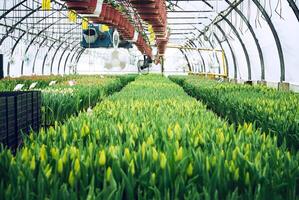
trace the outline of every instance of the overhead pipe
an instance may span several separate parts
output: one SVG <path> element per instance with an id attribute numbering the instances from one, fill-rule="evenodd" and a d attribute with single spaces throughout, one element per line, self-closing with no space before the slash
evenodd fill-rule
<path id="1" fill-rule="evenodd" d="M 237 67 L 237 63 L 235 54 L 231 45 L 226 35 L 226 34 L 222 28 L 217 24 L 215 24 L 215 25 L 221 33 L 225 40 L 228 45 L 228 46 L 230 50 L 230 52 L 232 56 L 234 67 L 234 78 L 237 79 L 237 72 L 238 74 Z M 227 69 L 229 73 L 229 66 Z"/>
<path id="2" fill-rule="evenodd" d="M 206 68 L 204 59 L 202 55 L 200 50 L 197 50 L 198 53 L 200 57 L 202 62 L 201 71 L 202 72 L 204 72 Z M 188 41 L 192 44 L 193 44 L 193 46 L 197 47 L 193 41 L 191 40 Z"/>
<path id="3" fill-rule="evenodd" d="M 31 46 L 34 42 L 44 31 L 48 29 L 52 26 L 56 24 L 58 22 L 62 20 L 63 19 L 60 19 L 55 22 L 51 24 L 39 32 L 30 42 L 27 47 L 25 51 L 25 56 L 29 50 Z M 23 75 L 24 64 L 24 60 L 22 61 L 21 70 L 21 75 Z"/>
<path id="4" fill-rule="evenodd" d="M 181 53 L 182 53 L 185 58 L 185 59 L 187 62 L 188 67 L 190 72 L 192 72 L 191 66 L 188 58 L 185 53 L 182 49 L 179 49 Z"/>
<path id="5" fill-rule="evenodd" d="M 286 81 L 285 80 L 285 65 L 283 51 L 279 36 L 278 35 L 274 25 L 273 24 L 270 17 L 266 11 L 263 7 L 258 0 L 252 0 L 256 5 L 257 7 L 261 12 L 264 18 L 268 24 L 274 37 L 276 44 L 278 52 L 280 63 L 280 69 L 281 73 L 280 82 Z"/>
<path id="6" fill-rule="evenodd" d="M 11 57 L 12 57 L 16 48 L 16 47 L 21 40 L 22 38 L 26 33 L 27 32 L 23 32 L 19 37 L 15 43 L 12 49 L 11 53 Z M 10 74 L 10 67 L 11 63 L 9 62 L 8 61 L 7 68 L 7 76 L 11 75 Z"/>
<path id="7" fill-rule="evenodd" d="M 260 60 L 261 68 L 261 80 L 265 80 L 265 66 L 263 54 L 262 50 L 257 37 L 250 23 L 243 13 L 237 8 L 239 7 L 233 7 L 233 4 L 228 0 L 224 0 L 231 6 L 232 6 L 236 12 L 241 18 L 245 23 L 247 25 L 248 29 L 253 37 L 257 48 Z"/>
<path id="8" fill-rule="evenodd" d="M 46 42 L 47 38 L 46 36 L 44 39 L 40 44 L 36 52 L 33 63 L 32 68 L 32 74 L 36 73 L 35 72 L 35 65 L 38 53 L 39 53 L 40 49 L 45 42 Z"/>
<path id="9" fill-rule="evenodd" d="M 252 77 L 251 74 L 251 65 L 249 56 L 246 46 L 243 41 L 238 31 L 237 30 L 229 20 L 225 17 L 223 17 L 223 18 L 231 28 L 235 34 L 242 47 L 246 60 L 247 64 L 248 76 L 248 80 L 250 81 Z"/>
<path id="10" fill-rule="evenodd" d="M 57 70 L 58 74 L 59 74 L 61 62 L 64 55 L 68 49 L 71 45 L 68 45 L 67 48 L 66 47 L 60 57 L 58 64 Z M 70 49 L 70 52 L 74 50 L 77 46 L 81 44 L 80 42 L 76 44 Z"/>
<path id="11" fill-rule="evenodd" d="M 73 57 L 80 49 L 83 49 L 79 46 L 74 52 L 74 50 L 76 46 L 74 46 L 72 50 L 71 50 L 67 56 L 67 57 L 64 64 L 64 75 L 66 72 L 66 67 L 68 62 L 69 56 L 70 58 L 71 53 L 73 53 Z"/>
<path id="12" fill-rule="evenodd" d="M 289 5 L 292 9 L 298 21 L 299 21 L 299 10 L 296 4 L 293 0 L 287 0 L 289 4 Z"/>

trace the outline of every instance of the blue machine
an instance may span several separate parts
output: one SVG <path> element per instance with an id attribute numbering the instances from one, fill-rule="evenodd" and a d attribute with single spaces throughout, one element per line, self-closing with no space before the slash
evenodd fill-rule
<path id="1" fill-rule="evenodd" d="M 81 43 L 81 46 L 85 48 L 114 48 L 112 47 L 118 48 L 116 47 L 124 48 L 128 49 L 133 47 L 132 43 L 128 41 L 122 40 L 120 40 L 120 37 L 116 29 L 112 28 L 107 29 L 107 26 L 100 24 L 89 24 L 89 26 L 87 30 L 83 30 L 83 35 Z"/>
<path id="2" fill-rule="evenodd" d="M 105 48 L 109 48 L 113 47 L 113 37 L 114 29 L 110 28 L 109 29 L 108 31 L 102 31 L 103 29 L 101 24 L 90 24 L 87 30 L 83 30 L 83 37 L 81 42 L 81 46 L 85 48 L 98 48 L 102 47 Z"/>

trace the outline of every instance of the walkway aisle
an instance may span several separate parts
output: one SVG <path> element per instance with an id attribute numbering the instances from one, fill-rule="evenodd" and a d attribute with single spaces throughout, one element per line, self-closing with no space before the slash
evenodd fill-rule
<path id="1" fill-rule="evenodd" d="M 26 143 L 25 147 L 16 156 L 15 160 L 6 152 L 0 153 L 0 197 L 22 199 L 26 193 L 30 198 L 73 199 L 77 197 L 83 199 L 134 199 L 205 199 L 233 199 L 238 197 L 242 199 L 269 198 L 274 197 L 286 199 L 293 199 L 296 194 L 295 190 L 299 172 L 298 165 L 298 156 L 291 155 L 287 150 L 277 147 L 276 140 L 252 129 L 251 124 L 240 127 L 237 132 L 214 114 L 206 109 L 204 105 L 187 95 L 182 88 L 166 78 L 155 75 L 140 76 L 133 82 L 126 86 L 122 91 L 111 96 L 95 107 L 92 114 L 85 113 L 71 119 L 64 125 L 32 137 Z"/>

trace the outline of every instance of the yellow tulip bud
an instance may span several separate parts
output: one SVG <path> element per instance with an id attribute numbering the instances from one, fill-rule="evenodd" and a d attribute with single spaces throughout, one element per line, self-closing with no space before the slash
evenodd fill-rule
<path id="1" fill-rule="evenodd" d="M 266 138 L 266 134 L 264 133 L 263 132 L 262 137 L 263 142 L 265 142 Z"/>
<path id="2" fill-rule="evenodd" d="M 199 144 L 204 144 L 205 142 L 203 137 L 202 134 L 199 134 L 198 136 L 198 140 Z"/>
<path id="3" fill-rule="evenodd" d="M 193 172 L 193 166 L 191 162 L 190 162 L 187 168 L 187 172 L 186 170 L 188 176 L 192 176 Z"/>
<path id="4" fill-rule="evenodd" d="M 59 153 L 57 148 L 53 147 L 52 147 L 50 151 L 51 153 L 52 158 L 56 160 L 58 160 L 59 156 Z"/>
<path id="5" fill-rule="evenodd" d="M 222 145 L 224 143 L 225 139 L 224 135 L 222 131 L 218 131 L 220 132 L 218 133 L 216 138 L 217 144 Z"/>
<path id="6" fill-rule="evenodd" d="M 206 157 L 206 169 L 208 173 L 210 169 L 210 165 L 208 157 Z"/>
<path id="7" fill-rule="evenodd" d="M 154 144 L 154 140 L 152 135 L 150 135 L 147 140 L 147 143 L 150 147 L 150 145 Z"/>
<path id="8" fill-rule="evenodd" d="M 77 132 L 73 132 L 73 141 L 76 142 L 78 138 L 78 136 Z"/>
<path id="9" fill-rule="evenodd" d="M 33 172 L 35 169 L 36 165 L 35 160 L 35 156 L 33 156 L 30 163 L 30 168 Z"/>
<path id="10" fill-rule="evenodd" d="M 90 129 L 88 125 L 84 124 L 85 133 L 87 136 L 90 132 Z"/>
<path id="11" fill-rule="evenodd" d="M 232 161 L 230 161 L 229 170 L 231 173 L 234 172 L 235 168 L 236 170 L 234 162 Z"/>
<path id="12" fill-rule="evenodd" d="M 142 154 L 142 158 L 144 161 L 146 149 L 146 145 L 144 141 L 142 144 L 141 150 Z"/>
<path id="13" fill-rule="evenodd" d="M 158 157 L 158 152 L 157 152 L 155 147 L 152 147 L 152 156 L 154 161 L 157 161 Z"/>
<path id="14" fill-rule="evenodd" d="M 47 154 L 46 149 L 44 144 L 43 144 L 40 149 L 40 158 L 42 163 L 44 163 L 45 162 L 47 158 Z"/>
<path id="15" fill-rule="evenodd" d="M 112 158 L 117 158 L 116 151 L 115 145 L 114 147 L 113 145 L 109 147 L 109 152 Z"/>
<path id="16" fill-rule="evenodd" d="M 179 141 L 181 138 L 181 131 L 182 131 L 180 126 L 177 122 L 174 127 L 174 131 L 176 135 L 176 137 Z"/>
<path id="17" fill-rule="evenodd" d="M 97 140 L 101 139 L 100 138 L 100 131 L 98 130 L 96 130 L 95 135 Z"/>
<path id="18" fill-rule="evenodd" d="M 156 174 L 154 173 L 152 173 L 150 179 L 150 183 L 151 185 L 155 185 L 156 181 Z"/>
<path id="19" fill-rule="evenodd" d="M 260 152 L 258 152 L 255 158 L 255 164 L 257 167 L 260 166 L 261 156 Z"/>
<path id="20" fill-rule="evenodd" d="M 216 156 L 213 156 L 211 162 L 212 166 L 214 167 L 216 164 L 217 160 Z"/>
<path id="21" fill-rule="evenodd" d="M 65 126 L 62 126 L 62 135 L 63 141 L 66 141 L 67 139 L 67 131 Z"/>
<path id="22" fill-rule="evenodd" d="M 71 146 L 70 149 L 70 155 L 71 159 L 75 159 L 77 154 L 77 148 L 75 146 Z"/>
<path id="23" fill-rule="evenodd" d="M 167 130 L 167 132 L 169 139 L 172 139 L 173 137 L 173 133 L 170 126 L 169 126 Z"/>
<path id="24" fill-rule="evenodd" d="M 167 159 L 164 153 L 160 153 L 160 165 L 161 169 L 165 169 L 166 165 Z"/>
<path id="25" fill-rule="evenodd" d="M 30 141 L 33 141 L 34 139 L 34 134 L 31 132 L 29 136 Z"/>
<path id="26" fill-rule="evenodd" d="M 99 162 L 100 166 L 104 166 L 106 162 L 106 158 L 105 151 L 103 150 L 99 152 Z"/>
<path id="27" fill-rule="evenodd" d="M 71 170 L 69 175 L 68 182 L 69 183 L 71 187 L 73 187 L 75 183 L 75 177 L 72 170 Z"/>
<path id="28" fill-rule="evenodd" d="M 122 124 L 118 123 L 117 126 L 120 133 L 121 135 L 123 132 L 123 128 Z"/>
<path id="29" fill-rule="evenodd" d="M 75 160 L 74 169 L 75 175 L 78 175 L 80 171 L 80 162 L 78 158 Z"/>
<path id="30" fill-rule="evenodd" d="M 237 181 L 239 180 L 239 168 L 237 168 L 236 170 L 235 168 L 234 175 L 234 180 Z"/>
<path id="31" fill-rule="evenodd" d="M 21 160 L 26 162 L 29 158 L 29 151 L 27 147 L 23 148 L 21 156 Z"/>
<path id="32" fill-rule="evenodd" d="M 291 161 L 291 155 L 289 151 L 287 153 L 287 157 L 288 161 Z"/>
<path id="33" fill-rule="evenodd" d="M 249 135 L 251 135 L 253 131 L 252 124 L 251 122 L 248 127 L 247 128 L 246 134 L 247 133 Z"/>
<path id="34" fill-rule="evenodd" d="M 68 148 L 65 148 L 65 149 L 62 159 L 64 164 L 65 162 L 66 164 L 68 157 Z"/>
<path id="35" fill-rule="evenodd" d="M 236 160 L 239 153 L 239 147 L 237 147 L 233 150 L 232 159 L 235 161 Z"/>
<path id="36" fill-rule="evenodd" d="M 127 148 L 125 148 L 124 152 L 124 156 L 126 161 L 129 162 L 131 157 L 130 154 L 129 149 Z"/>
<path id="37" fill-rule="evenodd" d="M 109 182 L 111 178 L 112 170 L 109 166 L 106 171 L 106 180 Z"/>
<path id="38" fill-rule="evenodd" d="M 58 161 L 57 166 L 57 170 L 59 174 L 60 172 L 60 175 L 63 171 L 63 160 L 61 157 Z"/>
<path id="39" fill-rule="evenodd" d="M 224 150 L 222 149 L 220 154 L 223 158 L 225 155 Z"/>
<path id="40" fill-rule="evenodd" d="M 181 161 L 183 157 L 183 148 L 181 147 L 177 150 L 176 161 Z"/>
<path id="41" fill-rule="evenodd" d="M 51 175 L 52 169 L 50 165 L 48 164 L 45 169 L 44 172 L 46 177 L 49 178 Z"/>
<path id="42" fill-rule="evenodd" d="M 278 160 L 280 157 L 280 150 L 278 148 L 276 151 L 276 156 Z"/>
<path id="43" fill-rule="evenodd" d="M 133 176 L 135 173 L 135 167 L 133 159 L 130 163 L 129 168 L 130 168 L 130 172 Z"/>

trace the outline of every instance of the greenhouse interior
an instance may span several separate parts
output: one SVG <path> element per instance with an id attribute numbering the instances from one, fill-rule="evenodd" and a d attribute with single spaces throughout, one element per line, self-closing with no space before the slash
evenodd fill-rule
<path id="1" fill-rule="evenodd" d="M 1 0 L 0 8 L 0 199 L 6 200 L 21 199 L 89 199 L 167 199 L 204 199 L 208 200 L 225 199 L 256 199 L 299 200 L 299 0 Z"/>

